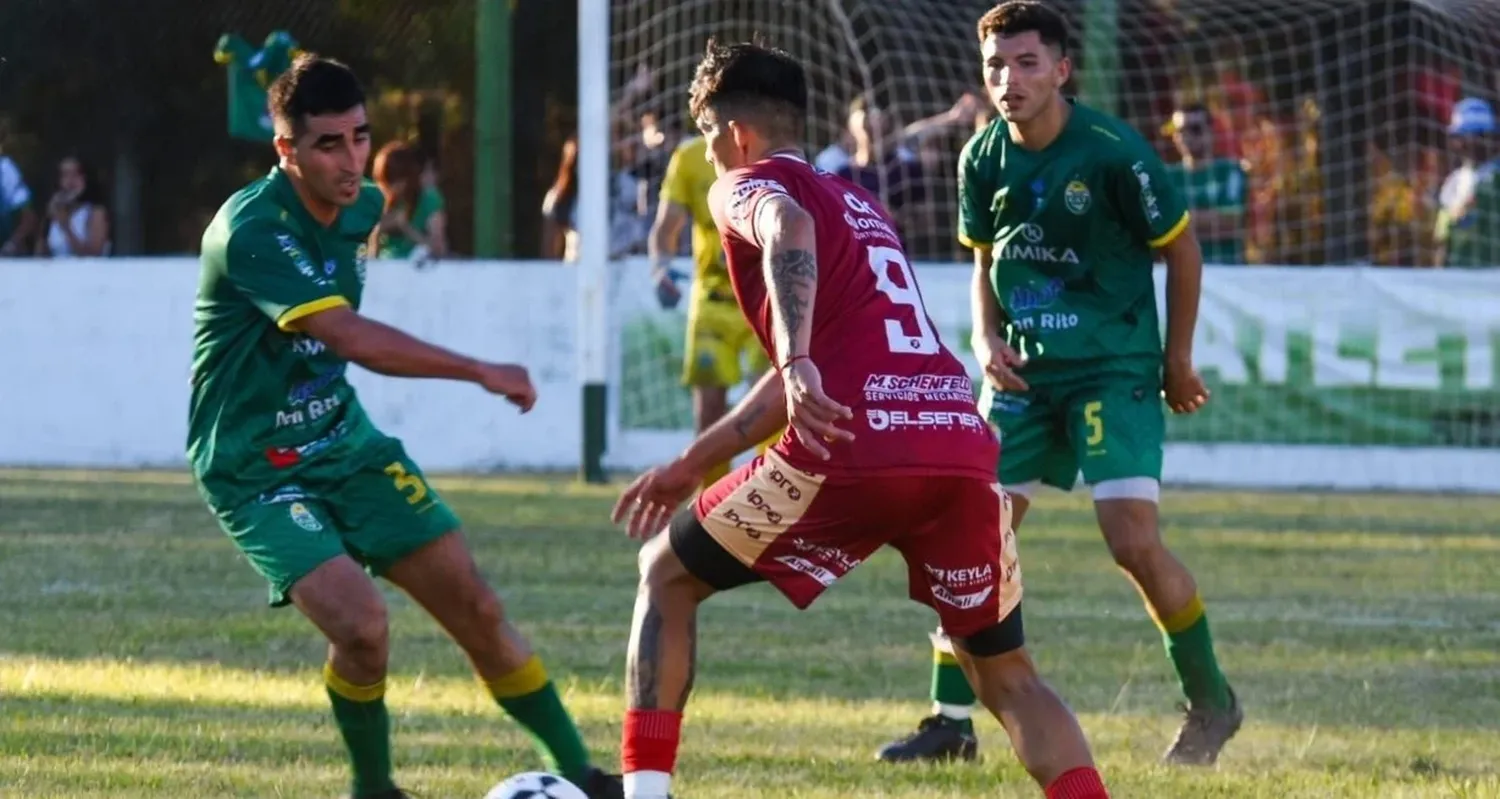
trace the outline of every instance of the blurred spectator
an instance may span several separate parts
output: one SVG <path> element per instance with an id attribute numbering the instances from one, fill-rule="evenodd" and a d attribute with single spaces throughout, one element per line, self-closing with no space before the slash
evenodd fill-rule
<path id="1" fill-rule="evenodd" d="M 544 195 L 542 210 L 543 223 L 541 256 L 546 259 L 573 260 L 569 240 L 576 232 L 576 217 L 575 206 L 577 187 L 577 168 L 578 142 L 575 134 L 564 141 L 558 170 L 552 184 Z"/>
<path id="2" fill-rule="evenodd" d="M 1422 186 L 1417 156 L 1418 148 L 1416 144 L 1403 141 L 1393 135 L 1386 138 L 1389 150 L 1372 143 L 1370 161 L 1372 195 L 1369 218 L 1369 236 L 1372 262 L 1379 266 L 1412 267 L 1424 265 L 1423 253 L 1431 250 L 1427 245 L 1431 214 Z"/>
<path id="3" fill-rule="evenodd" d="M 0 149 L 0 256 L 18 256 L 26 253 L 27 245 L 37 226 L 36 214 L 31 207 L 31 192 L 15 162 Z M 0 130 L 0 146 L 4 145 L 4 133 Z"/>
<path id="4" fill-rule="evenodd" d="M 672 154 L 682 139 L 677 125 L 669 124 L 671 117 L 648 111 L 640 117 L 640 141 L 630 170 L 636 181 L 636 213 L 647 220 L 655 220 L 661 186 Z"/>
<path id="5" fill-rule="evenodd" d="M 445 257 L 448 253 L 445 205 L 441 192 L 436 187 L 436 175 L 422 151 L 412 143 L 392 142 L 382 148 L 375 157 L 372 172 L 385 197 L 385 212 L 376 232 L 375 257 L 390 259 L 408 259 L 420 262 Z"/>
<path id="6" fill-rule="evenodd" d="M 830 165 L 829 171 L 861 186 L 877 195 L 900 220 L 903 210 L 923 196 L 921 169 L 916 154 L 908 145 L 904 135 L 898 135 L 894 122 L 886 112 L 868 103 L 864 97 L 857 97 L 848 108 L 847 129 L 853 150 L 840 160 L 832 147 L 819 154 L 819 161 Z"/>
<path id="7" fill-rule="evenodd" d="M 102 186 L 95 178 L 93 173 L 79 158 L 70 156 L 60 160 L 58 170 L 58 186 L 47 206 L 47 228 L 36 249 L 37 257 L 97 257 L 107 255 L 109 250 L 109 215 L 104 205 Z"/>
<path id="8" fill-rule="evenodd" d="M 1477 98 L 1465 98 L 1454 105 L 1448 129 L 1450 148 L 1460 161 L 1460 166 L 1447 176 L 1439 191 L 1435 236 L 1438 246 L 1437 264 L 1441 266 L 1458 267 L 1500 266 L 1500 205 L 1497 201 L 1497 182 L 1500 178 L 1500 155 L 1496 146 L 1498 128 L 1493 110 L 1487 102 Z"/>
<path id="9" fill-rule="evenodd" d="M 1246 264 L 1245 246 L 1246 172 L 1238 160 L 1215 156 L 1213 120 L 1207 108 L 1197 102 L 1177 108 L 1164 129 L 1180 155 L 1180 163 L 1168 164 L 1168 173 L 1175 180 L 1191 214 L 1194 228 L 1202 248 L 1204 262 L 1215 264 Z"/>

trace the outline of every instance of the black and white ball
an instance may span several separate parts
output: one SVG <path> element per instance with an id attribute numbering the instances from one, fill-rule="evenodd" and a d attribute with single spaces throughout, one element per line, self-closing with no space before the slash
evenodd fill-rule
<path id="1" fill-rule="evenodd" d="M 500 783 L 490 790 L 484 799 L 590 799 L 582 790 L 562 777 L 542 772 L 528 772 L 513 776 Z"/>

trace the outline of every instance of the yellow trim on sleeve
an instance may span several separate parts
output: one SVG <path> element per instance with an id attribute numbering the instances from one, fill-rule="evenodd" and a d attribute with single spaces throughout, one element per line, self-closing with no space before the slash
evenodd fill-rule
<path id="1" fill-rule="evenodd" d="M 276 320 L 277 326 L 284 331 L 292 330 L 291 324 L 299 319 L 336 307 L 349 305 L 348 300 L 341 295 L 332 295 L 295 306 L 283 312 Z"/>
<path id="2" fill-rule="evenodd" d="M 977 242 L 964 235 L 960 232 L 957 237 L 960 243 L 971 249 L 978 250 L 988 250 L 992 248 L 992 243 L 984 242 Z"/>
<path id="3" fill-rule="evenodd" d="M 1190 221 L 1190 212 L 1185 211 L 1179 221 L 1172 226 L 1166 233 L 1159 237 L 1148 242 L 1152 248 L 1159 248 L 1168 244 L 1180 235 L 1187 227 Z"/>

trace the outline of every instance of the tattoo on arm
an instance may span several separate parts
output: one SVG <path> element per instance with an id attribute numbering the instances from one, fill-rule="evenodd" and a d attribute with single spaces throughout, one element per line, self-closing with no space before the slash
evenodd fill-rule
<path id="1" fill-rule="evenodd" d="M 752 429 L 758 419 L 764 415 L 767 409 L 763 404 L 758 403 L 747 407 L 739 414 L 734 424 L 734 429 L 740 438 L 741 442 L 750 442 Z"/>
<path id="2" fill-rule="evenodd" d="M 786 336 L 793 341 L 806 320 L 810 307 L 809 296 L 816 287 L 818 269 L 814 253 L 804 249 L 793 249 L 775 253 L 770 258 L 771 291 L 774 292 L 776 307 L 781 309 Z"/>

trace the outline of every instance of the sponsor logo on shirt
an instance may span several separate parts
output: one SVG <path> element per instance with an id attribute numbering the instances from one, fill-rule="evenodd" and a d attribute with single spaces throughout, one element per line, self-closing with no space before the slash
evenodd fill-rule
<path id="1" fill-rule="evenodd" d="M 271 447 L 264 450 L 264 455 L 273 468 L 281 469 L 288 468 L 327 450 L 350 432 L 352 425 L 346 420 L 340 422 L 323 436 L 296 447 Z"/>
<path id="2" fill-rule="evenodd" d="M 726 204 L 726 212 L 731 220 L 742 223 L 751 223 L 750 214 L 755 206 L 751 199 L 760 194 L 767 196 L 789 196 L 785 186 L 775 180 L 755 178 L 748 178 L 736 184 Z"/>
<path id="3" fill-rule="evenodd" d="M 867 377 L 864 389 L 866 401 L 941 402 L 953 401 L 968 402 L 973 401 L 973 385 L 966 375 L 937 375 L 931 374 L 907 375 L 872 374 Z"/>
<path id="4" fill-rule="evenodd" d="M 867 423 L 872 430 L 879 431 L 912 429 L 923 430 L 946 430 L 961 429 L 977 431 L 987 430 L 987 426 L 981 417 L 973 413 L 950 411 L 918 411 L 866 409 Z"/>
<path id="5" fill-rule="evenodd" d="M 299 272 L 317 285 L 326 287 L 332 283 L 328 277 L 319 273 L 311 260 L 290 234 L 280 233 L 275 236 L 281 252 L 287 256 Z"/>
<path id="6" fill-rule="evenodd" d="M 1001 238 L 1004 243 L 1000 252 L 1000 259 L 1049 263 L 1065 263 L 1076 264 L 1080 262 L 1076 252 L 1071 248 L 1063 248 L 1046 245 L 1046 233 L 1041 225 L 1034 223 L 1025 223 L 1008 229 L 1002 229 Z"/>
<path id="7" fill-rule="evenodd" d="M 1162 218 L 1157 199 L 1151 186 L 1151 178 L 1143 161 L 1136 161 L 1131 168 L 1136 177 L 1140 187 L 1140 199 L 1148 220 L 1155 221 Z"/>

